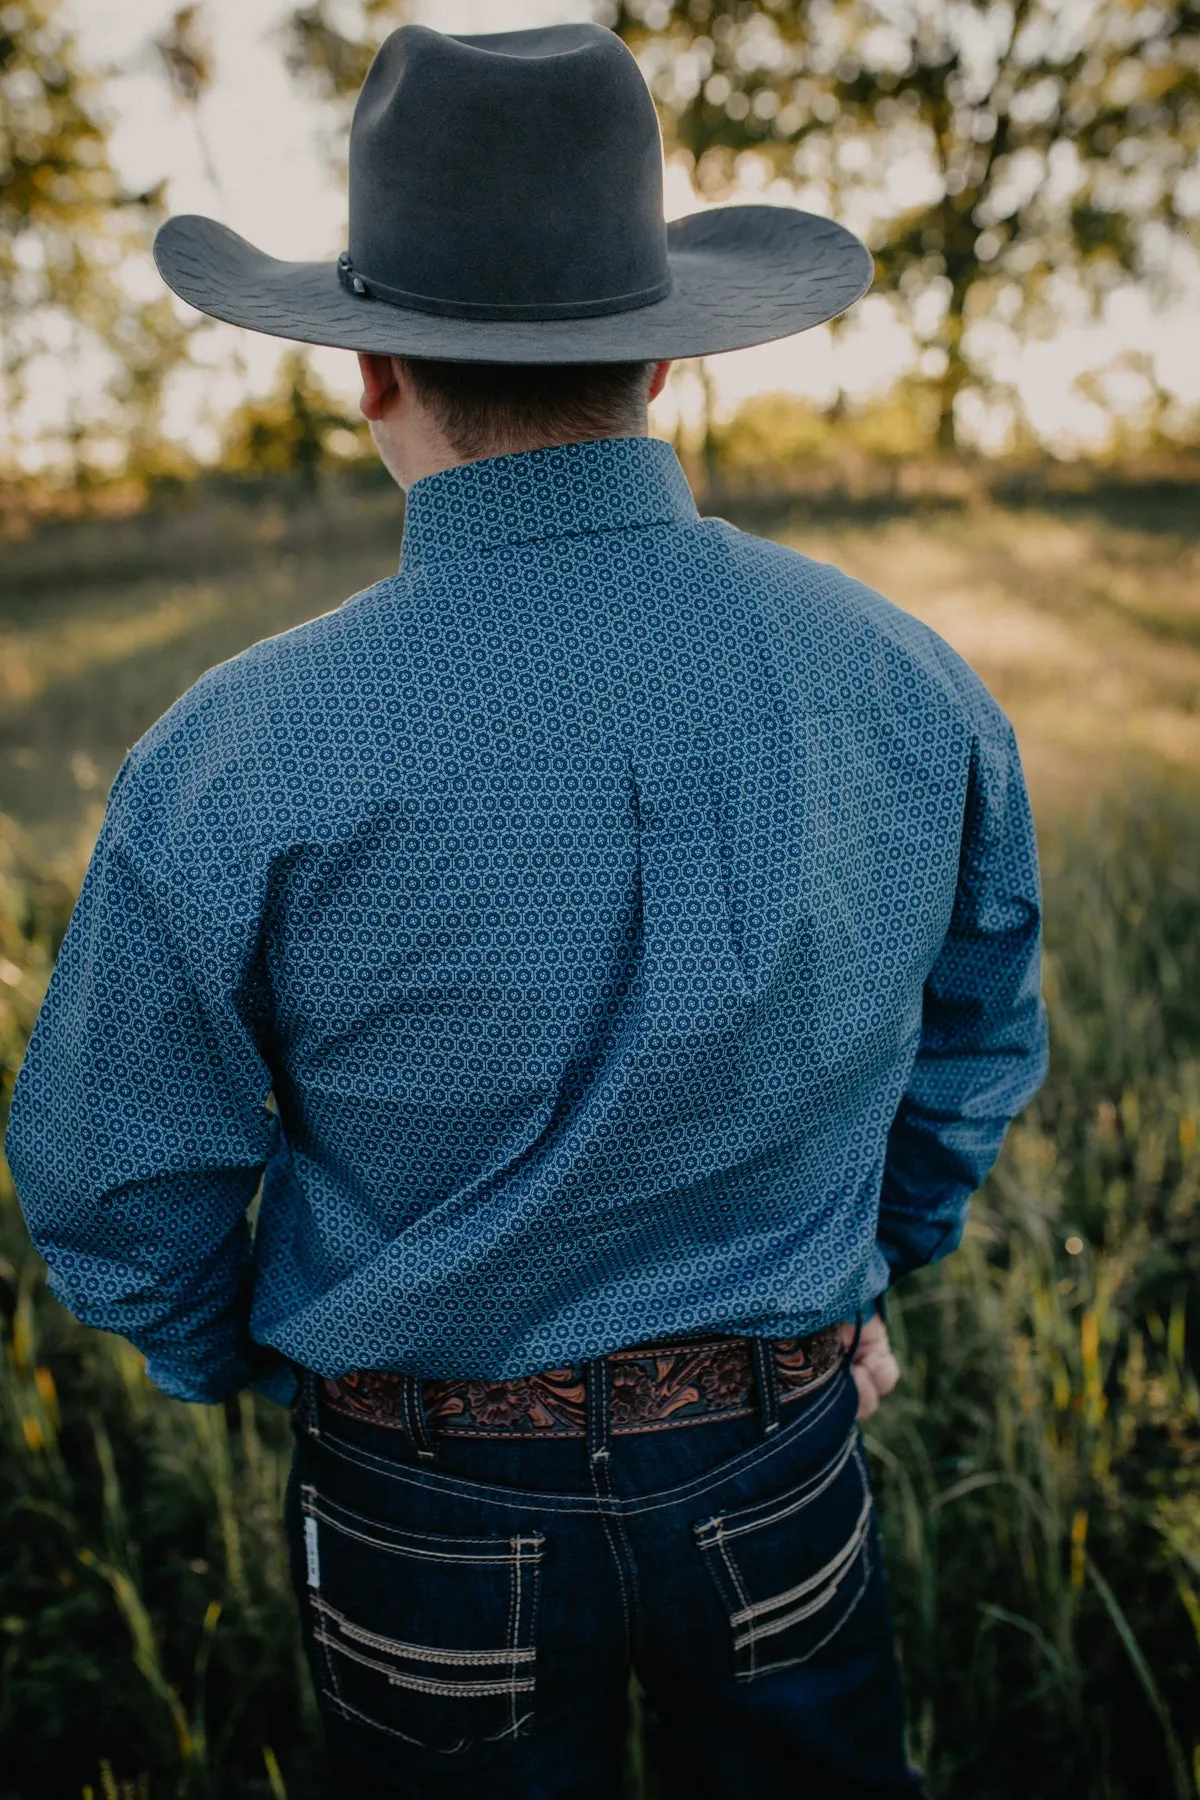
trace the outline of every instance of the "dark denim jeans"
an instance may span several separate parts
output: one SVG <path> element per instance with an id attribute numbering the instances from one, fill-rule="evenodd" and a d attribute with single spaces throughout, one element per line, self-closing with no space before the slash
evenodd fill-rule
<path id="1" fill-rule="evenodd" d="M 287 1505 L 289 1537 L 309 1656 L 330 1739 L 336 1793 L 349 1799 L 394 1794 L 426 1800 L 618 1800 L 631 1666 L 657 1721 L 651 1747 L 663 1793 L 673 1800 L 851 1800 L 919 1795 L 922 1787 L 904 1755 L 902 1701 L 868 1479 L 855 1421 L 856 1394 L 846 1366 L 817 1391 L 784 1405 L 774 1433 L 749 1416 L 612 1437 L 607 1430 L 605 1365 L 589 1365 L 589 1439 L 437 1438 L 433 1461 L 391 1429 L 346 1418 L 314 1403 L 314 1383 L 296 1410 L 297 1448 Z"/>

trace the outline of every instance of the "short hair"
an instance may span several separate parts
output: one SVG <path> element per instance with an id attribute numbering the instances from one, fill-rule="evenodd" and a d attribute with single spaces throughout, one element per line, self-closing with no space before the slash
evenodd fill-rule
<path id="1" fill-rule="evenodd" d="M 653 362 L 545 365 L 535 364 L 468 363 L 405 358 L 404 363 L 418 396 L 434 415 L 453 448 L 468 461 L 543 445 L 641 434 L 645 429 L 645 415 Z"/>

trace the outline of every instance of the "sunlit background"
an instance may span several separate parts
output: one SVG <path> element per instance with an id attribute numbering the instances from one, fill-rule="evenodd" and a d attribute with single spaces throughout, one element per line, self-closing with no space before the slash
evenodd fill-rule
<path id="1" fill-rule="evenodd" d="M 300 259 L 333 257 L 343 245 L 345 204 L 341 151 L 347 107 L 287 64 L 295 6 L 286 0 L 213 0 L 192 11 L 191 35 L 204 61 L 199 80 L 172 81 L 163 50 L 179 11 L 169 0 L 67 0 L 56 14 L 76 35 L 79 66 L 96 80 L 91 104 L 111 129 L 109 150 L 122 185 L 133 194 L 160 188 L 159 208 L 210 213 L 276 256 Z M 991 451 L 1011 448 L 1015 427 L 1061 456 L 1101 451 L 1123 421 L 1144 422 L 1152 410 L 1176 430 L 1200 404 L 1200 265 L 1186 219 L 1200 210 L 1194 145 L 1173 186 L 1182 229 L 1151 231 L 1140 249 L 1144 270 L 1137 278 L 1116 270 L 1096 301 L 1065 267 L 1047 283 L 1044 317 L 1016 326 L 1017 294 L 1001 295 L 975 333 L 972 360 L 987 380 L 960 398 L 958 441 Z M 750 395 L 775 389 L 807 396 L 819 407 L 881 395 L 907 376 L 936 375 L 944 352 L 920 338 L 920 309 L 906 318 L 891 294 L 876 292 L 839 327 L 713 361 L 709 402 L 725 417 Z M 23 398 L 10 405 L 4 435 L 26 470 L 56 465 L 64 438 L 103 412 L 106 359 L 99 345 L 62 318 L 46 314 L 34 332 L 44 351 L 28 365 Z M 164 382 L 164 434 L 204 461 L 216 457 L 222 421 L 244 396 L 270 390 L 285 345 L 215 324 L 193 338 L 190 359 Z M 590 0 L 412 0 L 402 15 L 450 31 L 485 31 L 595 16 Z M 780 171 L 749 150 L 738 158 L 726 194 L 839 211 L 850 224 L 870 228 L 870 207 L 849 181 L 836 196 L 801 170 Z M 307 12 L 350 39 L 380 38 L 400 12 L 365 0 L 332 0 Z M 931 162 L 915 139 L 902 156 L 889 152 L 888 201 L 893 212 L 929 197 Z M 330 393 L 352 408 L 355 396 L 353 358 L 341 351 L 316 351 L 311 366 Z M 677 381 L 657 410 L 656 427 L 667 432 L 704 403 L 697 381 Z M 674 217 L 699 205 L 687 157 L 675 153 L 667 167 L 667 211 Z M 149 300 L 162 290 L 144 247 L 121 263 L 120 282 L 136 299 Z M 1049 178 L 1070 187 L 1074 167 L 1069 129 L 1054 147 Z M 871 153 L 864 142 L 838 144 L 843 176 L 866 171 Z M 625 10 L 652 28 L 669 10 L 648 0 Z M 997 4 L 979 11 L 982 29 L 1009 16 L 1010 8 Z M 1136 173 L 1137 137 L 1126 131 L 1119 151 Z M 101 462 L 120 458 L 117 441 L 93 447 Z M 684 59 L 676 84 L 703 77 Z M 707 89 L 719 101 L 725 76 L 715 76 Z M 1084 0 L 1057 16 L 1088 11 Z"/>

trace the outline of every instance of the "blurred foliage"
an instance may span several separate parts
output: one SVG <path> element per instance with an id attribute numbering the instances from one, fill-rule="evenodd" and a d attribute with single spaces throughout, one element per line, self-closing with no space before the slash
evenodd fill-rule
<path id="1" fill-rule="evenodd" d="M 324 468 L 344 467 L 373 454 L 373 447 L 364 420 L 352 421 L 318 380 L 303 349 L 290 350 L 281 360 L 273 389 L 265 398 L 245 400 L 226 420 L 219 463 L 223 470 L 234 475 L 294 475 L 311 491 Z"/>
<path id="2" fill-rule="evenodd" d="M 191 4 L 178 9 L 172 16 L 167 30 L 155 39 L 155 47 L 171 88 L 179 101 L 186 106 L 195 107 L 210 88 L 215 74 L 215 64 L 212 43 L 205 29 L 200 5 Z"/>
<path id="3" fill-rule="evenodd" d="M 1018 436 L 1008 455 L 982 462 L 963 453 L 948 458 L 938 446 L 941 409 L 938 388 L 909 376 L 879 396 L 820 409 L 797 394 L 767 391 L 750 396 L 731 417 L 707 420 L 700 433 L 679 429 L 675 445 L 708 500 L 756 492 L 781 496 L 818 485 L 826 493 L 884 490 L 899 480 L 914 494 L 923 489 L 953 493 L 1013 492 L 1015 484 L 1043 479 L 1049 485 L 1068 474 L 1066 466 L 1055 467 L 1028 433 Z M 1099 483 L 1119 467 L 1125 474 L 1195 483 L 1200 445 L 1200 420 L 1195 422 L 1189 438 L 1178 428 L 1169 432 L 1144 417 L 1112 419 L 1105 445 L 1088 459 L 1076 459 L 1071 466 L 1071 481 Z"/>
<path id="4" fill-rule="evenodd" d="M 290 71 L 324 98 L 342 101 L 355 98 L 362 84 L 375 51 L 384 35 L 403 21 L 403 0 L 357 0 L 356 15 L 348 21 L 346 6 L 335 9 L 328 0 L 315 0 L 310 4 L 296 9 L 287 16 L 283 28 L 284 56 Z"/>
<path id="5" fill-rule="evenodd" d="M 1045 1090 L 1013 1130 L 958 1254 L 901 1285 L 890 1309 L 906 1380 L 868 1428 L 918 1755 L 930 1767 L 933 1793 L 985 1800 L 1195 1800 L 1200 1744 L 1200 1401 L 1195 1350 L 1200 1324 L 1200 818 L 1192 792 L 1148 788 L 1044 836 L 1052 1071 Z M 312 1700 L 303 1670 L 278 1518 L 289 1444 L 283 1414 L 246 1394 L 224 1409 L 182 1406 L 157 1394 L 128 1345 L 77 1326 L 49 1299 L 8 1186 L 0 1194 L 0 1316 L 0 1797 L 4 1800 L 78 1800 L 81 1794 L 310 1800 L 327 1791 Z M 69 891 L 42 874 L 7 832 L 0 861 L 0 983 L 12 1006 L 0 1016 L 6 1093 L 69 907 Z M 629 1800 L 651 1800 L 642 1754 L 633 1756 Z"/>
<path id="6" fill-rule="evenodd" d="M 865 0 L 598 0 L 597 11 L 637 52 L 663 117 L 668 151 L 688 158 L 699 194 L 713 200 L 782 180 L 799 203 L 840 216 L 866 235 L 875 253 L 879 291 L 889 295 L 916 339 L 921 376 L 937 398 L 936 444 L 950 450 L 961 433 L 959 398 L 968 388 L 994 397 L 1004 388 L 996 373 L 1014 340 L 1051 332 L 1079 296 L 1092 305 L 1129 277 L 1169 293 L 1180 268 L 1175 255 L 1194 219 L 1200 130 L 1200 11 L 1193 0 L 1150 6 L 1091 0 L 1066 10 L 1051 0 L 985 0 L 950 8 L 925 0 L 902 12 Z M 403 0 L 316 1 L 289 14 L 283 33 L 288 67 L 325 100 L 337 102 L 343 126 L 376 47 L 404 17 Z M 1141 414 L 1154 425 L 1165 406 L 1148 365 L 1141 370 Z M 1111 392 L 1095 396 L 1113 414 L 1120 410 Z M 1016 440 L 1024 428 L 1007 394 Z"/>
<path id="7" fill-rule="evenodd" d="M 819 460 L 827 473 L 864 458 L 886 463 L 931 455 L 936 446 L 939 416 L 937 395 L 924 384 L 910 380 L 899 384 L 886 397 L 859 407 L 840 406 L 833 412 L 821 410 L 794 394 L 766 392 L 749 397 L 728 421 L 709 426 L 713 470 L 722 489 L 750 478 L 786 492 L 795 475 Z"/>
<path id="8" fill-rule="evenodd" d="M 173 14 L 166 30 L 152 41 L 160 67 L 175 100 L 190 116 L 205 176 L 215 193 L 224 199 L 223 187 L 201 119 L 200 106 L 215 80 L 216 66 L 212 42 L 205 26 L 201 5 L 185 5 Z"/>
<path id="9" fill-rule="evenodd" d="M 667 123 L 669 145 L 689 155 L 698 191 L 713 199 L 727 196 L 756 161 L 761 178 L 785 177 L 815 209 L 835 213 L 868 234 L 879 278 L 926 349 L 924 368 L 940 394 L 939 440 L 947 448 L 955 439 L 955 403 L 968 381 L 985 381 L 990 360 L 1006 336 L 1045 332 L 1056 323 L 1067 274 L 1095 301 L 1125 276 L 1167 283 L 1172 239 L 1179 243 L 1196 211 L 1196 160 L 1200 145 L 1200 11 L 1192 0 L 1168 0 L 1154 6 L 1093 0 L 1065 9 L 1054 0 L 983 0 L 951 7 L 927 0 L 899 10 L 868 0 L 613 0 L 606 16 L 638 54 Z"/>
<path id="10" fill-rule="evenodd" d="M 82 480 L 113 459 L 154 460 L 162 383 L 186 353 L 187 328 L 180 324 L 168 296 L 139 300 L 127 279 L 131 260 L 148 248 L 149 230 L 161 207 L 161 188 L 134 195 L 123 191 L 109 155 L 109 127 L 100 109 L 97 78 L 83 66 L 58 0 L 5 0 L 0 7 L 0 400 L 8 414 L 8 436 L 15 438 L 28 367 L 43 352 L 77 365 L 98 352 L 108 364 L 101 404 L 85 406 L 81 396 L 72 396 L 66 439 L 75 475 Z"/>

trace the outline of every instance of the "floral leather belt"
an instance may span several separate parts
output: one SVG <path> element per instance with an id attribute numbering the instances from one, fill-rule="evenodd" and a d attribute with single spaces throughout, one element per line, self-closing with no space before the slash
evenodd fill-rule
<path id="1" fill-rule="evenodd" d="M 647 1343 L 608 1355 L 611 1430 L 616 1434 L 651 1431 L 754 1412 L 759 1398 L 753 1341 L 743 1336 Z M 421 1384 L 426 1425 L 437 1434 L 480 1437 L 523 1435 L 535 1437 L 583 1437 L 586 1430 L 586 1370 L 576 1365 L 509 1380 L 429 1379 Z M 403 1407 L 404 1376 L 388 1371 L 358 1371 L 318 1383 L 324 1405 L 333 1412 L 385 1427 L 406 1428 Z M 773 1352 L 780 1400 L 784 1404 L 825 1383 L 837 1371 L 842 1355 L 838 1326 L 830 1326 L 806 1337 L 771 1341 L 765 1349 Z"/>

